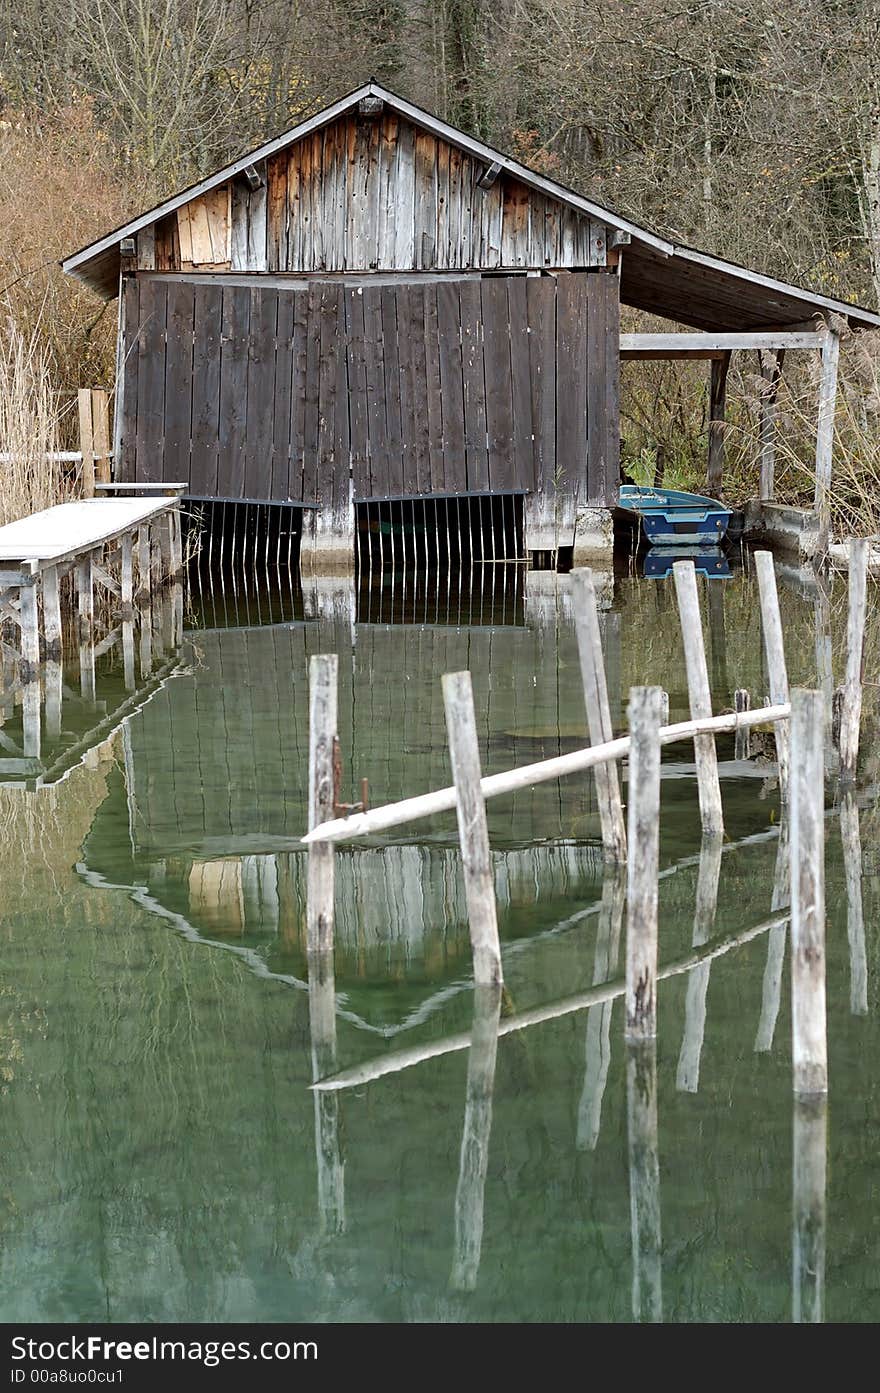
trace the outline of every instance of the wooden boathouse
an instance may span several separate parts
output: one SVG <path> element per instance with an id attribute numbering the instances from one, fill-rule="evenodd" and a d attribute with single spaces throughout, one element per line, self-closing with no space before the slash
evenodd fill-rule
<path id="1" fill-rule="evenodd" d="M 621 360 L 642 357 L 699 357 L 712 364 L 712 422 L 723 423 L 725 381 L 731 350 L 762 349 L 772 378 L 786 347 L 822 350 L 824 367 L 817 459 L 817 509 L 820 515 L 829 479 L 838 315 L 858 330 L 880 326 L 880 316 L 672 243 L 526 167 L 371 82 L 287 132 L 67 258 L 63 268 L 107 299 L 120 296 L 113 477 L 121 482 L 183 482 L 190 499 L 274 504 L 300 510 L 304 569 L 345 572 L 354 565 L 357 508 L 396 500 L 509 497 L 520 510 L 525 555 L 546 551 L 576 564 L 609 549 L 619 475 L 619 381 Z M 620 304 L 661 316 L 696 333 L 620 335 Z M 724 430 L 711 430 L 708 490 L 720 493 Z M 765 436 L 761 501 L 773 504 L 772 435 Z"/>

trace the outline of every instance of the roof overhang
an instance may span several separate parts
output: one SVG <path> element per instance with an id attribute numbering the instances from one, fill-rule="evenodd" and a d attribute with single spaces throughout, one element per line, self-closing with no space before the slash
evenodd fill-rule
<path id="1" fill-rule="evenodd" d="M 733 331 L 791 326 L 819 316 L 842 315 L 855 329 L 880 328 L 879 313 L 792 285 L 665 239 L 528 167 L 450 125 L 372 81 L 361 86 L 276 139 L 269 141 L 64 259 L 61 268 L 109 300 L 118 293 L 121 242 L 232 178 L 336 120 L 367 96 L 376 96 L 419 128 L 432 133 L 489 166 L 495 164 L 522 183 L 589 216 L 631 239 L 622 254 L 621 298 L 625 304 L 695 328 Z"/>

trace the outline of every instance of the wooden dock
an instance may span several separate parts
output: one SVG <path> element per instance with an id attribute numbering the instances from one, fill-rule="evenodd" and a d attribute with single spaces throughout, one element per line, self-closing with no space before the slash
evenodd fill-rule
<path id="1" fill-rule="evenodd" d="M 119 641 L 122 646 L 127 690 L 135 690 L 135 625 L 138 629 L 141 676 L 147 676 L 151 667 L 152 596 L 180 577 L 183 561 L 180 509 L 182 486 L 167 484 L 138 487 L 142 496 L 113 497 L 114 485 L 103 485 L 103 496 L 67 502 L 0 527 L 0 653 L 3 659 L 3 704 L 20 697 L 23 723 L 22 760 L 38 762 L 41 754 L 43 702 L 47 736 L 58 738 L 63 694 L 62 609 L 77 600 L 81 699 L 95 703 L 95 659 Z M 174 631 L 182 630 L 182 593 L 179 586 L 168 619 Z M 96 589 L 102 599 L 96 616 Z"/>

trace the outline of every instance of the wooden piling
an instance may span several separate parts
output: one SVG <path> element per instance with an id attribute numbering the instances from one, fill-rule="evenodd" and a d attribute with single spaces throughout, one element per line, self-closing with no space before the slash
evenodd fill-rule
<path id="1" fill-rule="evenodd" d="M 39 758 L 41 747 L 41 703 L 39 621 L 37 587 L 35 582 L 21 585 L 19 593 L 19 616 L 21 636 L 21 652 L 20 675 L 22 691 L 23 750 L 25 758 Z"/>
<path id="2" fill-rule="evenodd" d="M 132 619 L 133 593 L 133 535 L 129 532 L 122 537 L 120 543 L 120 598 L 121 620 Z"/>
<path id="3" fill-rule="evenodd" d="M 674 562 L 673 568 L 685 655 L 691 718 L 697 720 L 713 715 L 694 562 L 683 560 Z M 719 836 L 723 831 L 723 812 L 715 742 L 711 735 L 694 736 L 694 748 L 702 826 L 705 833 Z"/>
<path id="4" fill-rule="evenodd" d="M 57 740 L 60 735 L 63 681 L 62 662 L 62 628 L 58 566 L 48 566 L 41 572 L 45 666 L 46 735 L 51 740 Z"/>
<path id="5" fill-rule="evenodd" d="M 334 747 L 337 735 L 338 683 L 338 657 L 334 655 L 312 655 L 309 668 L 310 722 L 309 766 L 309 830 L 332 817 L 334 803 L 334 778 L 333 765 Z M 310 953 L 332 954 L 334 946 L 334 849 L 331 843 L 318 842 L 309 844 L 307 878 L 307 948 Z"/>
<path id="6" fill-rule="evenodd" d="M 627 1110 L 632 1259 L 632 1316 L 636 1321 L 662 1322 L 662 1257 L 657 1095 L 656 1041 L 651 1039 L 627 1042 Z"/>
<path id="7" fill-rule="evenodd" d="M 76 568 L 76 578 L 78 601 L 80 688 L 82 699 L 92 705 L 96 699 L 94 638 L 94 595 L 93 556 L 89 553 L 79 561 Z"/>
<path id="8" fill-rule="evenodd" d="M 476 985 L 492 985 L 503 981 L 493 873 L 484 798 L 480 787 L 481 771 L 470 672 L 460 672 L 443 675 L 442 684 L 447 730 L 456 797 L 456 807 L 474 966 L 474 977 Z"/>
<path id="9" fill-rule="evenodd" d="M 813 1095 L 827 1092 L 827 1060 L 825 982 L 824 774 L 822 756 L 823 734 L 822 693 L 797 688 L 792 694 L 791 743 L 791 835 L 790 848 L 791 900 L 791 957 L 794 1090 L 797 1095 Z"/>
<path id="10" fill-rule="evenodd" d="M 138 583 L 136 595 L 139 618 L 139 654 L 140 676 L 143 681 L 152 671 L 152 602 L 150 532 L 149 525 L 142 525 L 137 528 L 137 565 Z"/>
<path id="11" fill-rule="evenodd" d="M 734 756 L 735 760 L 748 760 L 751 756 L 751 733 L 748 727 L 737 728 L 735 735 L 735 747 Z M 734 708 L 737 713 L 748 711 L 751 707 L 751 698 L 748 689 L 737 689 L 734 694 Z"/>
<path id="12" fill-rule="evenodd" d="M 753 557 L 758 581 L 764 649 L 771 704 L 786 704 L 789 700 L 789 688 L 774 563 L 772 553 L 768 551 L 756 551 Z M 786 722 L 776 722 L 774 726 L 780 796 L 783 803 L 789 798 L 789 730 Z"/>
<path id="13" fill-rule="evenodd" d="M 794 1323 L 822 1323 L 824 1316 L 827 1144 L 827 1099 L 822 1096 L 795 1100 L 793 1114 L 793 1223 L 792 1260 L 792 1314 Z"/>
<path id="14" fill-rule="evenodd" d="M 630 746 L 628 829 L 626 971 L 626 996 L 625 1031 L 627 1038 L 637 1040 L 652 1039 L 656 1034 L 657 923 L 660 787 L 660 726 L 661 690 L 656 687 L 631 689 L 629 702 Z"/>
<path id="15" fill-rule="evenodd" d="M 850 540 L 846 671 L 840 708 L 840 731 L 839 742 L 841 779 L 854 782 L 856 776 L 862 703 L 862 669 L 867 597 L 868 540 L 861 538 Z"/>
<path id="16" fill-rule="evenodd" d="M 836 399 L 840 344 L 840 335 L 829 327 L 822 346 L 815 462 L 815 482 L 814 505 L 819 522 L 820 536 L 823 549 L 827 548 L 830 531 L 830 491 L 832 468 Z"/>
<path id="17" fill-rule="evenodd" d="M 571 597 L 591 744 L 597 745 L 613 739 L 613 735 L 595 589 L 591 571 L 583 567 L 571 571 Z M 617 766 L 613 760 L 596 766 L 594 771 L 605 859 L 612 862 L 626 860 L 626 835 Z"/>
<path id="18" fill-rule="evenodd" d="M 455 1203 L 455 1230 L 454 1253 L 450 1284 L 455 1290 L 472 1291 L 476 1288 L 481 1255 L 484 1218 L 484 1196 L 492 1118 L 492 1108 L 502 990 L 500 984 L 475 987 L 473 1021 L 468 1064 L 466 1102 Z"/>

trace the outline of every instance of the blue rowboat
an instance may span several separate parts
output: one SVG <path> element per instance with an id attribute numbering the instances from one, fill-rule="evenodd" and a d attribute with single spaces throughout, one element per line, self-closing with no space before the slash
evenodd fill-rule
<path id="1" fill-rule="evenodd" d="M 649 544 L 682 547 L 718 545 L 725 535 L 731 518 L 731 510 L 714 499 L 696 494 L 666 489 L 624 485 L 620 488 L 619 509 L 639 518 Z"/>

